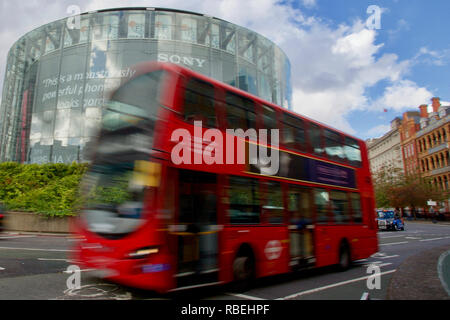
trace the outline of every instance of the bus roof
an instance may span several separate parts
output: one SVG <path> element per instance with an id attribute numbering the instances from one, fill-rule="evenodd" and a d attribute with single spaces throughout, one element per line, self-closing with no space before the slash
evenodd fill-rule
<path id="1" fill-rule="evenodd" d="M 327 129 L 329 129 L 360 142 L 365 142 L 361 139 L 356 137 L 318 121 L 292 111 L 265 100 L 255 95 L 230 85 L 204 75 L 185 67 L 173 63 L 152 61 L 150 62 L 144 62 L 134 66 L 137 72 L 135 74 L 132 78 L 157 69 L 163 69 L 180 74 L 185 75 L 194 76 L 199 79 L 230 91 L 244 96 L 257 102 L 271 107 L 282 112 L 289 114 L 295 117 L 299 117 L 305 120 L 309 121 Z"/>

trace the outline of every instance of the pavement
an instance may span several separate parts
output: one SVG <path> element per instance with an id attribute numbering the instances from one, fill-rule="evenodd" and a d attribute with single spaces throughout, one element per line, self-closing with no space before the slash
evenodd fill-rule
<path id="1" fill-rule="evenodd" d="M 442 246 L 444 247 L 435 248 L 421 252 L 406 259 L 400 266 L 391 279 L 387 294 L 387 300 L 450 300 L 450 246 Z"/>

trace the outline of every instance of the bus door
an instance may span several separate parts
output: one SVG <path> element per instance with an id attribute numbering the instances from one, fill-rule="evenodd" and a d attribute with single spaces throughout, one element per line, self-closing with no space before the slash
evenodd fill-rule
<path id="1" fill-rule="evenodd" d="M 218 239 L 217 212 L 217 175 L 209 173 L 184 170 L 179 170 L 179 212 L 176 236 L 178 245 L 177 266 L 178 266 L 176 275 L 177 287 L 183 287 L 206 283 L 218 282 Z"/>
<path id="2" fill-rule="evenodd" d="M 314 265 L 315 261 L 314 250 L 314 230 L 313 217 L 310 193 L 310 189 L 299 187 L 300 186 L 289 185 L 288 196 L 289 226 L 290 248 L 290 256 L 291 260 L 290 265 L 293 269 L 297 269 Z"/>

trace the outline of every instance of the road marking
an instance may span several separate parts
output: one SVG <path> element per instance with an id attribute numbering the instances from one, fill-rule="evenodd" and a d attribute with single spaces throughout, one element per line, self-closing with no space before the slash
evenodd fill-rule
<path id="1" fill-rule="evenodd" d="M 393 255 L 389 256 L 379 257 L 381 259 L 385 259 L 397 257 L 400 255 Z"/>
<path id="2" fill-rule="evenodd" d="M 422 242 L 429 241 L 440 240 L 448 238 L 449 237 L 440 237 L 438 238 L 424 239 L 418 241 L 424 241 Z"/>
<path id="3" fill-rule="evenodd" d="M 249 300 L 266 300 L 266 299 L 253 296 L 245 295 L 246 294 L 232 293 L 224 293 L 227 295 L 233 296 L 246 299 Z"/>
<path id="4" fill-rule="evenodd" d="M 38 258 L 38 260 L 43 261 L 61 261 L 70 262 L 70 260 L 64 259 L 54 259 L 42 258 Z"/>
<path id="5" fill-rule="evenodd" d="M 28 238 L 32 238 L 37 236 L 1 236 L 0 239 L 13 239 Z"/>
<path id="6" fill-rule="evenodd" d="M 404 244 L 408 243 L 408 241 L 404 241 L 404 242 L 388 243 L 384 244 L 380 244 L 380 246 L 395 245 L 400 244 Z"/>
<path id="7" fill-rule="evenodd" d="M 395 238 L 399 237 L 403 237 L 405 235 L 398 235 L 394 236 L 382 237 L 379 238 L 384 239 Z"/>
<path id="8" fill-rule="evenodd" d="M 362 295 L 360 300 L 369 300 L 369 293 L 368 292 L 364 292 L 363 295 Z"/>
<path id="9" fill-rule="evenodd" d="M 5 269 L 5 268 L 0 267 L 0 271 L 6 270 Z"/>
<path id="10" fill-rule="evenodd" d="M 75 271 L 76 272 L 85 272 L 98 271 L 98 269 L 82 269 Z M 64 272 L 63 270 L 63 273 L 70 274 L 74 273 L 74 271 L 69 271 L 65 270 Z"/>
<path id="11" fill-rule="evenodd" d="M 374 275 L 368 275 L 370 276 L 366 276 L 341 282 L 332 284 L 325 286 L 309 290 L 304 291 L 297 293 L 281 298 L 275 299 L 278 300 L 283 300 L 292 299 L 300 296 L 309 294 L 321 291 L 339 286 L 344 285 L 355 282 L 365 280 Z M 378 275 L 382 276 L 381 275 L 389 274 L 397 271 L 396 270 L 396 269 L 392 270 L 391 270 L 383 272 Z"/>
<path id="12" fill-rule="evenodd" d="M 381 268 L 382 267 L 389 266 L 387 265 L 392 265 L 392 263 L 384 263 L 382 264 L 378 264 L 377 266 Z"/>
<path id="13" fill-rule="evenodd" d="M 423 238 L 415 237 L 405 237 L 405 239 L 409 239 L 414 240 L 421 239 Z"/>
<path id="14" fill-rule="evenodd" d="M 32 248 L 23 248 L 5 247 L 0 247 L 0 251 L 1 249 L 8 250 L 17 250 L 34 251 L 39 251 L 56 252 L 76 252 L 76 250 L 60 249 L 50 249 Z"/>

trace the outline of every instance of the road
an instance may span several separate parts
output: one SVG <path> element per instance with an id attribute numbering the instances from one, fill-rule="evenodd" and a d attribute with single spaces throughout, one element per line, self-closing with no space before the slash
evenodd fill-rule
<path id="1" fill-rule="evenodd" d="M 330 267 L 304 271 L 291 275 L 276 276 L 258 280 L 253 289 L 243 293 L 234 293 L 229 291 L 226 286 L 202 289 L 163 296 L 149 292 L 127 288 L 101 280 L 88 270 L 81 273 L 81 289 L 68 289 L 66 284 L 70 275 L 66 271 L 71 264 L 68 258 L 73 240 L 71 237 L 34 235 L 4 234 L 0 236 L 0 300 L 17 299 L 21 300 L 74 299 L 113 299 L 117 300 L 140 299 L 177 299 L 185 297 L 202 299 L 253 300 L 269 299 L 304 300 L 331 299 L 358 300 L 366 298 L 385 300 L 390 279 L 402 262 L 409 257 L 423 251 L 437 247 L 450 246 L 450 225 L 412 222 L 407 224 L 406 231 L 392 232 L 379 232 L 380 248 L 379 252 L 368 259 L 355 262 L 351 268 L 344 272 L 337 272 Z M 367 289 L 367 278 L 372 274 L 367 272 L 368 266 L 375 264 L 381 269 L 380 289 Z"/>

